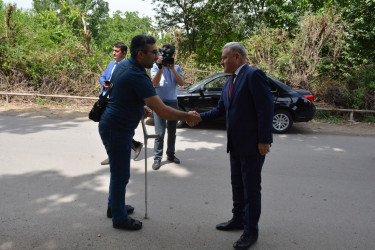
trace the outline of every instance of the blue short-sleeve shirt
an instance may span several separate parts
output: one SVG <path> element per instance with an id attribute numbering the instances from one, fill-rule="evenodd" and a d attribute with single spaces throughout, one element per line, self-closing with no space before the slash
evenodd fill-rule
<path id="1" fill-rule="evenodd" d="M 172 70 L 166 67 L 164 67 L 160 82 L 159 81 L 159 86 L 155 88 L 158 95 L 163 101 L 177 101 L 178 84 L 173 74 Z M 155 76 L 159 69 L 157 65 L 158 64 L 154 64 L 152 69 L 151 70 L 151 77 Z M 178 73 L 183 77 L 182 71 L 179 65 L 174 65 L 175 68 Z"/>
<path id="2" fill-rule="evenodd" d="M 132 57 L 127 60 L 122 61 L 116 68 L 112 74 L 113 86 L 107 106 L 105 111 L 101 118 L 100 123 L 105 123 L 111 127 L 131 132 L 137 127 L 144 113 L 145 98 L 151 97 L 156 95 L 156 93 L 150 78 L 147 74 L 146 70 Z M 126 71 L 122 71 L 127 67 Z"/>

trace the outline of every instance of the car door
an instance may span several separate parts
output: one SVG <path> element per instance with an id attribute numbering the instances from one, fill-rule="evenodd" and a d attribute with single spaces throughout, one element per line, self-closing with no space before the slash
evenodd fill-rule
<path id="1" fill-rule="evenodd" d="M 275 110 L 283 108 L 285 108 L 289 109 L 292 101 L 291 96 L 288 90 L 290 88 L 280 82 L 273 79 L 269 77 L 269 83 L 271 88 L 271 92 L 274 98 L 274 108 Z"/>

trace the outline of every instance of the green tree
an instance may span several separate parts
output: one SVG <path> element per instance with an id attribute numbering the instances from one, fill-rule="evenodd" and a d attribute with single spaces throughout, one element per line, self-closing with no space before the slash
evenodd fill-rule
<path id="1" fill-rule="evenodd" d="M 245 43 L 249 51 L 249 57 L 250 63 L 256 65 L 275 77 L 286 82 L 295 87 L 300 87 L 312 90 L 312 80 L 314 76 L 319 75 L 318 68 L 319 64 L 325 60 L 333 65 L 338 62 L 337 58 L 339 57 L 338 53 L 342 46 L 342 39 L 343 35 L 341 18 L 337 13 L 333 12 L 304 16 L 300 22 L 299 32 L 292 37 L 286 29 L 281 29 L 265 28 L 254 33 Z"/>
<path id="2" fill-rule="evenodd" d="M 144 34 L 156 34 L 154 29 L 152 25 L 152 21 L 150 17 L 139 17 L 137 12 L 123 12 L 118 11 L 113 14 L 113 16 L 106 19 L 102 24 L 96 40 L 96 43 L 98 47 L 107 51 L 111 51 L 114 43 L 119 42 L 123 42 L 129 46 L 131 40 L 135 35 Z"/>
<path id="3" fill-rule="evenodd" d="M 342 6 L 343 14 L 343 18 L 345 21 L 345 30 L 347 33 L 346 39 L 348 42 L 348 46 L 347 50 L 349 58 L 347 58 L 349 63 L 356 65 L 361 64 L 375 64 L 375 2 L 374 0 L 346 0 L 347 4 L 348 5 Z"/>
<path id="4" fill-rule="evenodd" d="M 8 9 L 2 8 L 0 14 L 3 17 L 11 17 L 6 21 L 10 24 L 0 23 L 0 30 L 6 30 L 6 36 L 0 41 L 0 75 L 4 74 L 7 78 L 0 78 L 2 90 L 23 90 L 36 91 L 44 93 L 50 93 L 84 95 L 88 88 L 86 86 L 91 83 L 95 87 L 98 76 L 94 73 L 100 71 L 96 67 L 93 61 L 93 57 L 87 53 L 87 49 L 83 46 L 82 37 L 76 34 L 75 29 L 71 23 L 67 21 L 62 22 L 58 12 L 51 10 L 42 11 L 38 13 L 13 9 L 10 13 Z M 68 17 L 73 21 L 79 19 L 78 12 L 73 9 L 64 9 Z M 94 58 L 103 58 L 95 53 L 94 53 Z"/>
<path id="5" fill-rule="evenodd" d="M 307 14 L 315 14 L 327 12 L 332 8 L 337 9 L 341 14 L 344 25 L 344 29 L 347 34 L 345 38 L 347 46 L 346 58 L 348 65 L 359 65 L 363 63 L 374 63 L 375 53 L 375 0 L 329 0 L 325 1 L 309 0 L 293 0 L 289 1 L 281 0 L 265 0 L 261 1 L 243 1 L 244 12 L 253 13 L 244 17 L 249 26 L 249 30 L 256 27 L 265 27 L 286 29 L 290 31 L 290 35 L 293 36 L 298 32 L 299 22 L 300 18 Z"/>
<path id="6" fill-rule="evenodd" d="M 240 14 L 238 1 L 229 2 L 224 0 L 188 0 L 184 1 L 162 0 L 152 0 L 158 5 L 155 9 L 158 15 L 156 17 L 159 29 L 173 34 L 175 29 L 183 29 L 181 43 L 182 53 L 188 56 L 194 54 L 201 65 L 211 62 L 217 63 L 223 43 L 233 40 L 241 40 L 244 36 L 244 26 L 243 19 Z"/>
<path id="7" fill-rule="evenodd" d="M 97 36 L 100 29 L 100 24 L 104 21 L 109 17 L 109 10 L 108 3 L 103 0 L 33 0 L 33 6 L 36 11 L 39 12 L 46 10 L 52 10 L 60 12 L 64 8 L 69 5 L 76 7 L 80 12 L 85 14 L 86 19 L 85 19 L 88 23 L 89 28 L 94 38 Z"/>
<path id="8" fill-rule="evenodd" d="M 225 0 L 211 0 L 206 2 L 200 11 L 200 15 L 197 24 L 198 35 L 196 41 L 198 49 L 196 52 L 200 61 L 204 64 L 208 63 L 217 63 L 221 57 L 221 50 L 224 44 L 230 41 L 242 41 L 245 37 L 246 25 L 243 21 L 242 15 L 239 8 L 238 1 L 229 2 Z"/>
<path id="9" fill-rule="evenodd" d="M 174 29 L 181 27 L 184 31 L 184 35 L 186 36 L 187 44 L 187 50 L 191 52 L 196 50 L 196 46 L 195 42 L 197 34 L 196 24 L 199 17 L 201 8 L 203 4 L 203 0 L 186 0 L 182 1 L 168 0 L 153 0 L 157 7 L 153 9 L 157 12 L 156 19 L 160 30 L 165 31 L 172 33 Z"/>
<path id="10" fill-rule="evenodd" d="M 59 5 L 59 1 L 57 0 L 33 0 L 33 9 L 37 11 L 37 12 L 41 12 L 47 10 L 57 10 Z"/>

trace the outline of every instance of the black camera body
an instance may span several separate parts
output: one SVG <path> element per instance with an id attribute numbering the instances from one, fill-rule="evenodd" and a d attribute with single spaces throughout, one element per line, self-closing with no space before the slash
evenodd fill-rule
<path id="1" fill-rule="evenodd" d="M 171 48 L 159 48 L 159 55 L 163 57 L 162 64 L 162 65 L 166 66 L 168 65 L 172 65 L 174 64 L 174 60 L 173 55 L 175 51 L 175 47 L 173 46 L 169 47 Z"/>

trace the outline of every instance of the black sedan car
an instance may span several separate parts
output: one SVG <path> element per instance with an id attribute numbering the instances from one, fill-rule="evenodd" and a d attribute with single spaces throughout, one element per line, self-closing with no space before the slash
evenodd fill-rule
<path id="1" fill-rule="evenodd" d="M 312 92 L 301 90 L 294 90 L 280 82 L 268 76 L 271 90 L 274 100 L 274 106 L 273 129 L 274 133 L 285 133 L 290 129 L 294 122 L 307 122 L 313 119 L 315 111 L 314 98 Z M 178 103 L 180 109 L 186 111 L 195 110 L 198 112 L 204 112 L 216 107 L 220 97 L 224 83 L 232 74 L 220 73 L 211 76 L 189 87 L 178 92 Z M 184 121 L 179 121 L 177 126 L 181 128 L 184 124 Z"/>

